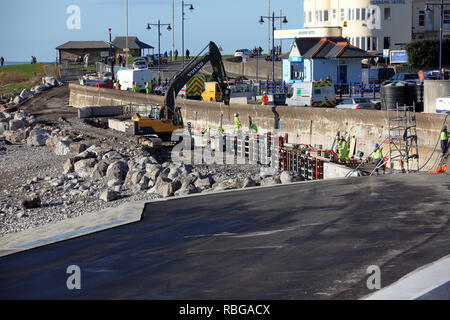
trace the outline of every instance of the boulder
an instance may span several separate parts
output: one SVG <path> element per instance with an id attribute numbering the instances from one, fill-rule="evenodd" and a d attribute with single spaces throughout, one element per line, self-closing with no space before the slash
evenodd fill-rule
<path id="1" fill-rule="evenodd" d="M 112 188 L 116 186 L 121 186 L 123 185 L 123 181 L 118 179 L 112 179 L 107 182 L 107 186 L 110 188 Z"/>
<path id="2" fill-rule="evenodd" d="M 182 184 L 178 181 L 173 181 L 167 178 L 163 177 L 160 176 L 157 180 L 157 181 L 154 187 L 155 192 L 165 198 L 168 197 L 173 196 L 176 191 L 180 189 L 181 185 Z"/>
<path id="3" fill-rule="evenodd" d="M 27 145 L 30 146 L 44 146 L 49 136 L 48 137 L 48 132 L 46 131 L 35 129 L 33 130 L 31 130 L 29 136 L 27 140 Z"/>
<path id="4" fill-rule="evenodd" d="M 107 190 L 100 193 L 99 199 L 105 202 L 109 202 L 117 200 L 119 198 L 118 194 L 115 191 L 111 190 Z"/>
<path id="5" fill-rule="evenodd" d="M 33 94 L 33 92 L 27 89 L 25 89 L 21 92 L 20 97 L 24 100 L 32 96 Z"/>
<path id="6" fill-rule="evenodd" d="M 214 187 L 214 191 L 219 191 L 230 190 L 239 188 L 239 183 L 237 179 L 230 179 L 228 180 L 227 180 L 214 184 L 213 189 Z"/>
<path id="7" fill-rule="evenodd" d="M 38 208 L 41 206 L 41 200 L 39 196 L 34 196 L 33 198 L 25 199 L 22 201 L 22 205 L 25 209 L 29 209 Z"/>
<path id="8" fill-rule="evenodd" d="M 245 178 L 242 184 L 242 188 L 246 188 L 255 187 L 259 185 L 259 183 L 255 182 L 252 178 L 248 177 L 246 178 Z"/>
<path id="9" fill-rule="evenodd" d="M 214 182 L 212 178 L 208 177 L 203 177 L 205 178 L 200 178 L 196 179 L 195 184 L 196 187 L 199 188 L 203 189 L 207 188 L 211 188 L 211 187 Z"/>
<path id="10" fill-rule="evenodd" d="M 69 148 L 70 149 L 70 153 L 79 155 L 80 153 L 84 152 L 87 148 L 88 147 L 84 144 L 82 143 L 72 143 Z M 93 158 L 95 158 L 94 156 Z"/>
<path id="11" fill-rule="evenodd" d="M 267 177 L 270 177 L 275 175 L 279 173 L 279 170 L 275 169 L 277 168 L 268 167 L 264 167 L 260 169 L 260 177 L 263 179 Z"/>
<path id="12" fill-rule="evenodd" d="M 13 103 L 17 105 L 18 104 L 20 104 L 23 100 L 20 96 L 19 94 L 18 96 L 17 96 L 13 99 Z"/>
<path id="13" fill-rule="evenodd" d="M 92 176 L 94 169 L 94 167 L 97 163 L 95 159 L 84 159 L 74 163 L 74 171 L 79 177 L 83 178 L 87 178 Z"/>
<path id="14" fill-rule="evenodd" d="M 12 131 L 16 131 L 25 127 L 25 125 L 24 121 L 20 120 L 10 120 L 9 123 L 9 130 Z"/>
<path id="15" fill-rule="evenodd" d="M 280 176 L 280 180 L 282 184 L 288 184 L 294 182 L 294 177 L 291 173 L 287 171 L 283 171 Z"/>
<path id="16" fill-rule="evenodd" d="M 95 165 L 92 176 L 93 178 L 98 180 L 101 179 L 106 176 L 107 170 L 109 166 L 109 162 L 103 160 L 101 161 Z"/>
<path id="17" fill-rule="evenodd" d="M 0 122 L 0 134 L 4 134 L 2 133 L 9 130 L 9 123 L 5 122 Z"/>
<path id="18" fill-rule="evenodd" d="M 192 184 L 186 184 L 188 185 L 184 185 L 178 190 L 173 194 L 176 196 L 184 196 L 192 194 L 194 194 L 198 193 L 198 191 L 196 187 Z"/>
<path id="19" fill-rule="evenodd" d="M 74 172 L 74 167 L 73 163 L 71 159 L 66 159 L 68 160 L 64 163 L 63 168 L 63 173 L 66 174 Z"/>
<path id="20" fill-rule="evenodd" d="M 107 170 L 106 175 L 107 180 L 117 179 L 120 180 L 124 181 L 127 175 L 129 169 L 127 164 L 122 161 L 118 161 L 113 163 L 109 166 Z"/>
<path id="21" fill-rule="evenodd" d="M 267 186 L 276 185 L 281 183 L 280 178 L 278 176 L 274 176 L 272 177 L 268 177 L 261 180 L 260 185 L 263 186 Z"/>
<path id="22" fill-rule="evenodd" d="M 64 156 L 70 154 L 70 146 L 72 142 L 73 141 L 67 140 L 60 140 L 56 145 L 54 151 L 56 155 L 60 156 Z"/>

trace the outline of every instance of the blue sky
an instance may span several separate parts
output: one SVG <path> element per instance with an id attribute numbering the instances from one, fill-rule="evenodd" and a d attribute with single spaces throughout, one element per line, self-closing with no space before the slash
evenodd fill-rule
<path id="1" fill-rule="evenodd" d="M 70 40 L 108 40 L 108 28 L 111 27 L 113 36 L 126 35 L 125 0 L 12 0 L 2 1 L 0 13 L 0 55 L 9 61 L 28 61 L 33 54 L 40 61 L 55 61 L 57 54 L 56 47 Z M 192 54 L 196 54 L 207 45 L 208 41 L 214 41 L 224 49 L 224 54 L 231 54 L 237 49 L 247 48 L 251 49 L 256 45 L 261 46 L 267 53 L 268 41 L 268 30 L 267 21 L 263 26 L 258 23 L 260 16 L 268 14 L 268 0 L 186 0 L 185 3 L 192 3 L 196 9 L 192 12 L 187 9 L 185 24 L 185 49 L 188 48 Z M 135 35 L 144 42 L 157 47 L 157 29 L 145 30 L 147 23 L 157 23 L 158 19 L 163 23 L 172 23 L 172 0 L 129 0 L 129 36 Z M 299 28 L 303 26 L 303 0 L 271 0 L 271 8 L 279 15 L 281 9 L 289 22 L 283 29 Z M 65 12 L 70 5 L 78 5 L 81 10 L 81 30 L 69 30 L 65 25 L 70 15 Z M 175 46 L 181 54 L 181 0 L 175 0 Z M 162 52 L 172 50 L 172 33 L 163 28 L 161 40 Z M 284 42 L 285 51 L 289 44 Z"/>

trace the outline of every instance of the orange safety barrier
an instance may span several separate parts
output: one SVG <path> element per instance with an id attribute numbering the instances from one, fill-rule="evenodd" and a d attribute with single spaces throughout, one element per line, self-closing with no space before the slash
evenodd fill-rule
<path id="1" fill-rule="evenodd" d="M 445 173 L 447 169 L 447 165 L 444 165 L 442 166 L 436 170 L 432 171 L 429 171 L 430 174 L 434 174 Z"/>

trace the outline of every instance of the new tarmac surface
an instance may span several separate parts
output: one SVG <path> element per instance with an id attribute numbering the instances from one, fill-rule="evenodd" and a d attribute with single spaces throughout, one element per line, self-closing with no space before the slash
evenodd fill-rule
<path id="1" fill-rule="evenodd" d="M 141 221 L 112 229 L 14 254 L 0 258 L 0 299 L 261 299 L 358 299 L 374 292 L 367 288 L 368 267 L 376 265 L 381 269 L 381 287 L 388 286 L 414 270 L 448 255 L 450 251 L 450 179 L 448 175 L 433 176 L 422 174 L 418 175 L 397 175 L 304 183 L 197 196 L 150 203 L 145 208 Z M 67 268 L 72 265 L 80 266 L 81 273 L 81 290 L 68 290 L 66 284 L 68 277 Z"/>

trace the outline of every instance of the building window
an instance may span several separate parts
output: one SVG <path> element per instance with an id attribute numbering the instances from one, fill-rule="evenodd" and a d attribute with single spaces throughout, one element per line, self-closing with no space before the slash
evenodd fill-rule
<path id="1" fill-rule="evenodd" d="M 340 16 L 341 14 L 341 21 L 345 21 L 345 9 L 341 9 Z"/>
<path id="2" fill-rule="evenodd" d="M 367 37 L 366 40 L 366 47 L 369 52 L 371 49 L 371 37 Z"/>
<path id="3" fill-rule="evenodd" d="M 360 9 L 358 8 L 357 7 L 356 12 L 355 20 L 360 20 Z"/>
<path id="4" fill-rule="evenodd" d="M 348 9 L 348 20 L 351 21 L 352 19 L 352 15 L 351 12 L 352 14 L 352 9 Z"/>
<path id="5" fill-rule="evenodd" d="M 332 11 L 332 19 L 335 20 L 337 19 L 337 11 L 338 10 L 334 9 Z"/>
<path id="6" fill-rule="evenodd" d="M 384 49 L 390 49 L 390 37 L 384 37 Z"/>
<path id="7" fill-rule="evenodd" d="M 425 11 L 419 11 L 419 15 L 418 24 L 420 27 L 424 27 L 425 25 Z"/>
<path id="8" fill-rule="evenodd" d="M 319 20 L 319 11 L 316 10 L 315 13 L 315 21 L 318 22 Z"/>
<path id="9" fill-rule="evenodd" d="M 327 22 L 328 20 L 329 22 L 329 10 L 324 10 L 323 12 L 324 18 L 323 16 L 323 21 Z"/>
<path id="10" fill-rule="evenodd" d="M 372 42 L 371 40 L 372 44 L 372 51 L 376 51 L 378 50 L 377 47 L 377 37 L 372 37 Z"/>
<path id="11" fill-rule="evenodd" d="M 312 11 L 309 11 L 308 14 L 310 16 L 308 16 L 310 24 L 312 21 Z"/>
<path id="12" fill-rule="evenodd" d="M 366 10 L 367 9 L 363 8 L 361 10 L 361 20 L 365 21 L 366 19 Z"/>
<path id="13" fill-rule="evenodd" d="M 390 20 L 391 18 L 391 12 L 390 8 L 384 8 L 384 19 L 386 20 Z"/>
<path id="14" fill-rule="evenodd" d="M 366 41 L 365 37 L 361 37 L 361 48 L 362 50 L 366 50 Z"/>
<path id="15" fill-rule="evenodd" d="M 443 20 L 444 30 L 450 30 L 450 10 L 444 10 L 444 16 Z"/>
<path id="16" fill-rule="evenodd" d="M 359 48 L 360 46 L 360 38 L 358 37 L 356 37 L 356 42 L 355 46 Z"/>

